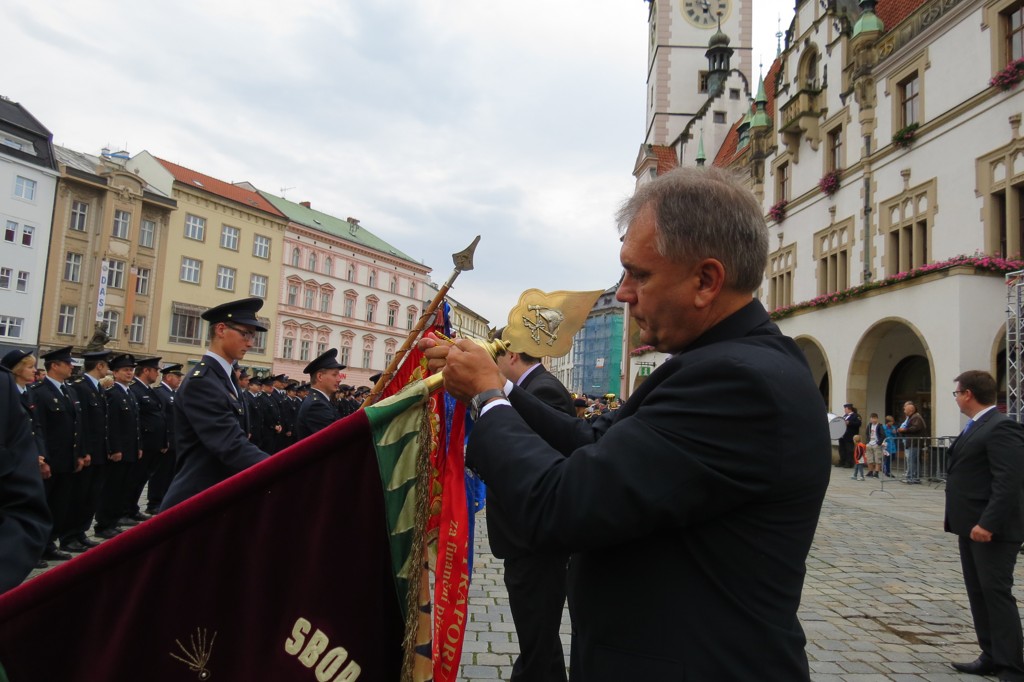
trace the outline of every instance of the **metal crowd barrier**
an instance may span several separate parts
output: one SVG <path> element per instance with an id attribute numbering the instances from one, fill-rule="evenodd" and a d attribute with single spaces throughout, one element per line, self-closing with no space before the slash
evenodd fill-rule
<path id="1" fill-rule="evenodd" d="M 922 483 L 944 484 L 946 479 L 947 459 L 948 450 L 954 438 L 950 436 L 930 437 L 899 437 L 887 438 L 886 448 L 890 455 L 890 472 L 893 476 L 887 481 L 907 480 L 910 473 L 909 469 L 916 455 L 917 471 L 913 480 L 918 480 Z"/>

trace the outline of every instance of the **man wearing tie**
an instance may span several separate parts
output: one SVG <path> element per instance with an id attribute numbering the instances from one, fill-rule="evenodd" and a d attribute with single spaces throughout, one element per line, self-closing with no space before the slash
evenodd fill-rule
<path id="1" fill-rule="evenodd" d="M 98 544 L 87 536 L 97 510 L 107 471 L 106 465 L 108 449 L 107 426 L 107 401 L 98 382 L 108 375 L 111 351 L 97 351 L 83 354 L 84 374 L 69 386 L 80 404 L 82 419 L 82 450 L 90 461 L 90 465 L 81 472 L 76 490 L 75 511 L 77 536 L 65 546 L 68 551 L 83 551 Z"/>
<path id="2" fill-rule="evenodd" d="M 71 558 L 71 553 L 57 549 L 56 540 L 67 543 L 75 536 L 73 507 L 75 476 L 89 464 L 81 450 L 81 417 L 79 405 L 64 383 L 72 374 L 72 347 L 68 346 L 42 355 L 46 375 L 42 381 L 30 388 L 35 428 L 45 448 L 44 456 L 51 472 L 51 477 L 44 482 L 48 503 L 53 519 L 53 528 L 50 541 L 43 555 L 45 560 L 65 560 Z"/>
<path id="3" fill-rule="evenodd" d="M 996 381 L 987 371 L 970 370 L 959 375 L 953 396 L 961 412 L 971 419 L 949 450 L 946 491 L 945 530 L 957 535 L 963 575 L 981 655 L 973 662 L 951 664 L 956 670 L 977 675 L 997 675 L 1000 680 L 1024 681 L 1024 640 L 1017 605 L 1012 593 L 1014 568 L 1019 549 L 1024 539 L 1024 428 L 996 410 Z"/>
<path id="4" fill-rule="evenodd" d="M 209 346 L 206 354 L 182 382 L 175 399 L 175 447 L 177 454 L 176 472 L 161 507 L 163 511 L 253 465 L 267 459 L 268 455 L 248 439 L 248 422 L 241 389 L 233 378 L 232 363 L 243 359 L 258 331 L 268 331 L 255 316 L 264 303 L 261 298 L 253 297 L 219 305 L 204 312 L 201 318 L 209 323 Z"/>
<path id="5" fill-rule="evenodd" d="M 111 359 L 109 364 L 115 383 L 104 393 L 107 403 L 108 435 L 106 475 L 96 515 L 96 536 L 109 539 L 123 528 L 138 525 L 138 520 L 127 518 L 133 471 L 143 456 L 140 441 L 139 406 L 130 386 L 133 379 L 136 362 L 132 354 L 118 354 Z"/>
<path id="6" fill-rule="evenodd" d="M 337 349 L 333 347 L 316 358 L 305 367 L 303 371 L 310 376 L 311 390 L 298 409 L 296 419 L 296 435 L 300 440 L 329 426 L 341 417 L 331 399 L 340 384 L 340 371 L 347 366 L 336 361 Z"/>

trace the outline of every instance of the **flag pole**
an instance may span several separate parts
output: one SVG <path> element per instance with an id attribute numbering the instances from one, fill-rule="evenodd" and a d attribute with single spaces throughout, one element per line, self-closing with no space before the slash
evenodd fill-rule
<path id="1" fill-rule="evenodd" d="M 479 234 L 467 248 L 452 255 L 455 267 L 448 279 L 439 289 L 437 293 L 423 313 L 392 361 L 384 371 L 359 408 L 363 408 L 377 401 L 379 397 L 394 375 L 408 351 L 418 339 L 425 327 L 427 322 L 433 316 L 457 277 L 463 271 L 473 269 L 473 257 L 476 247 L 480 240 Z"/>

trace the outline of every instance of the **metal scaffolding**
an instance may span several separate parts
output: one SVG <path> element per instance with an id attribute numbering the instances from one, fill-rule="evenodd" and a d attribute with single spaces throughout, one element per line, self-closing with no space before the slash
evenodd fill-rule
<path id="1" fill-rule="evenodd" d="M 1007 415 L 1018 422 L 1024 421 L 1024 405 L 1022 401 L 1024 397 L 1024 270 L 1006 274 L 1007 292 L 1006 360 L 1007 402 Z"/>

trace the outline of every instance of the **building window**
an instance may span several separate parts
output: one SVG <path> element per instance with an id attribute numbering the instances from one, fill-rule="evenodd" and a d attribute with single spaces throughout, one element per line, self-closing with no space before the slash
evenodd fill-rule
<path id="1" fill-rule="evenodd" d="M 344 304 L 344 309 L 343 313 L 344 317 L 353 317 L 354 313 L 354 309 L 355 299 L 351 297 L 346 297 Z"/>
<path id="2" fill-rule="evenodd" d="M 137 268 L 135 292 L 138 295 L 148 295 L 149 291 L 148 292 L 151 275 L 151 270 L 148 268 L 140 268 Z"/>
<path id="3" fill-rule="evenodd" d="M 29 275 L 28 271 L 19 271 L 16 286 L 16 290 L 19 292 L 26 293 L 28 289 Z"/>
<path id="4" fill-rule="evenodd" d="M 317 254 L 310 252 L 308 260 L 308 269 L 315 272 L 317 267 Z"/>
<path id="5" fill-rule="evenodd" d="M 375 303 L 368 300 L 366 304 L 366 313 L 365 320 L 368 322 L 373 322 L 375 315 Z"/>
<path id="6" fill-rule="evenodd" d="M 310 361 L 310 349 L 311 345 L 310 341 L 306 340 L 302 340 L 300 343 L 300 354 L 299 361 Z"/>
<path id="7" fill-rule="evenodd" d="M 319 356 L 326 352 L 327 348 L 327 344 L 322 342 L 317 342 L 317 356 Z"/>
<path id="8" fill-rule="evenodd" d="M 200 284 L 201 270 L 201 261 L 187 257 L 182 257 L 179 279 L 182 281 L 196 284 Z"/>
<path id="9" fill-rule="evenodd" d="M 129 327 L 129 342 L 134 343 L 143 343 L 144 337 L 145 317 L 140 315 L 133 315 L 131 323 Z"/>
<path id="10" fill-rule="evenodd" d="M 220 247 L 234 251 L 238 251 L 240 229 L 226 225 L 223 224 L 220 245 Z"/>
<path id="11" fill-rule="evenodd" d="M 376 287 L 376 271 L 370 270 L 368 277 L 368 286 L 372 288 Z"/>
<path id="12" fill-rule="evenodd" d="M 397 277 L 393 276 L 391 278 L 389 290 L 392 293 L 396 293 L 398 288 L 398 281 Z"/>
<path id="13" fill-rule="evenodd" d="M 250 286 L 249 295 L 262 298 L 266 297 L 268 282 L 267 276 L 256 274 L 252 274 L 250 280 Z"/>
<path id="14" fill-rule="evenodd" d="M 412 330 L 414 326 L 416 317 L 416 312 L 412 310 L 407 311 L 407 330 Z"/>
<path id="15" fill-rule="evenodd" d="M 154 220 L 142 219 L 140 227 L 139 245 L 143 247 L 152 248 L 154 244 L 155 238 L 156 224 Z"/>
<path id="16" fill-rule="evenodd" d="M 294 267 L 300 267 L 301 259 L 301 253 L 299 248 L 294 248 L 292 252 L 291 261 L 291 265 Z"/>
<path id="17" fill-rule="evenodd" d="M 347 269 L 346 277 L 347 281 L 355 281 L 356 277 L 356 269 L 354 265 L 350 264 Z"/>
<path id="18" fill-rule="evenodd" d="M 698 71 L 698 77 L 697 81 L 698 85 L 698 94 L 704 94 L 708 93 L 709 83 L 709 72 L 705 70 Z"/>
<path id="19" fill-rule="evenodd" d="M 126 240 L 129 238 L 131 217 L 131 213 L 123 210 L 115 210 L 112 237 Z"/>
<path id="20" fill-rule="evenodd" d="M 205 237 L 205 228 L 206 222 L 205 218 L 188 214 L 185 221 L 185 231 L 184 236 L 189 239 L 200 241 L 204 241 Z"/>
<path id="21" fill-rule="evenodd" d="M 397 309 L 390 306 L 387 313 L 387 325 L 392 327 L 395 326 L 396 319 Z"/>
<path id="22" fill-rule="evenodd" d="M 73 335 L 75 332 L 75 325 L 77 313 L 77 306 L 73 305 L 62 304 L 60 307 L 57 324 L 57 333 L 63 335 Z"/>
<path id="23" fill-rule="evenodd" d="M 72 206 L 70 220 L 69 229 L 75 231 L 85 231 L 87 227 L 88 211 L 88 204 L 78 200 L 72 202 Z"/>
<path id="24" fill-rule="evenodd" d="M 4 315 L 0 315 L 0 337 L 16 339 L 20 339 L 22 335 L 22 330 L 24 323 L 24 318 L 10 316 Z"/>
<path id="25" fill-rule="evenodd" d="M 330 304 L 331 298 L 330 293 L 326 292 L 322 292 L 321 297 L 320 312 L 325 313 L 329 312 L 330 308 Z"/>
<path id="26" fill-rule="evenodd" d="M 119 338 L 120 317 L 120 312 L 113 310 L 105 310 L 102 316 L 102 322 L 106 325 L 107 333 L 111 340 L 115 340 Z"/>
<path id="27" fill-rule="evenodd" d="M 718 124 L 722 124 L 726 123 L 726 113 L 723 111 L 713 111 L 713 123 Z"/>
<path id="28" fill-rule="evenodd" d="M 68 252 L 66 255 L 63 278 L 67 281 L 72 282 L 80 282 L 81 278 L 82 254 Z"/>
<path id="29" fill-rule="evenodd" d="M 899 273 L 909 271 L 929 263 L 930 237 L 936 199 L 936 182 L 930 181 L 916 187 L 910 188 L 895 197 L 891 197 L 880 204 L 880 232 L 885 235 L 883 262 L 886 276 L 890 277 Z"/>
<path id="30" fill-rule="evenodd" d="M 918 123 L 920 114 L 919 108 L 920 82 L 919 75 L 915 73 L 899 83 L 900 111 L 900 121 L 901 127 L 905 127 L 914 123 Z"/>
<path id="31" fill-rule="evenodd" d="M 348 366 L 350 362 L 350 348 L 346 346 L 342 346 L 339 350 L 339 362 L 344 365 Z"/>
<path id="32" fill-rule="evenodd" d="M 776 201 L 788 201 L 790 197 L 790 167 L 788 162 L 784 162 L 777 167 L 776 172 Z"/>
<path id="33" fill-rule="evenodd" d="M 849 269 L 853 230 L 853 221 L 851 219 L 825 229 L 815 234 L 815 260 L 817 264 L 817 295 L 831 294 L 849 288 Z"/>
<path id="34" fill-rule="evenodd" d="M 1007 62 L 1024 58 L 1024 2 L 1013 8 L 1008 12 L 1003 15 L 1005 24 Z"/>
<path id="35" fill-rule="evenodd" d="M 841 170 L 842 166 L 843 129 L 841 125 L 835 128 L 828 133 L 828 142 L 827 157 L 828 171 L 834 171 Z"/>
<path id="36" fill-rule="evenodd" d="M 394 350 L 388 350 L 385 354 L 384 363 L 385 367 L 389 367 L 394 359 Z"/>
<path id="37" fill-rule="evenodd" d="M 333 262 L 330 256 L 326 256 L 324 264 L 324 273 L 329 276 L 333 276 Z"/>
<path id="38" fill-rule="evenodd" d="M 796 261 L 796 247 L 794 243 L 769 255 L 769 277 L 768 310 L 773 310 L 791 305 L 793 301 L 793 279 Z"/>
<path id="39" fill-rule="evenodd" d="M 294 284 L 289 284 L 287 292 L 287 304 L 290 306 L 297 306 L 298 286 Z"/>
<path id="40" fill-rule="evenodd" d="M 6 223 L 4 234 L 4 240 L 11 243 L 15 243 L 18 229 L 18 223 L 8 220 Z"/>
<path id="41" fill-rule="evenodd" d="M 235 283 L 236 269 L 224 266 L 218 266 L 216 282 L 216 288 L 227 291 L 234 291 Z"/>
<path id="42" fill-rule="evenodd" d="M 34 235 L 34 227 L 26 225 L 22 225 L 22 235 L 21 242 L 23 246 L 30 247 L 32 246 Z"/>
<path id="43" fill-rule="evenodd" d="M 271 239 L 257 234 L 254 238 L 253 255 L 258 258 L 269 259 L 271 244 Z"/>
<path id="44" fill-rule="evenodd" d="M 251 349 L 252 353 L 266 354 L 267 338 L 268 335 L 266 331 L 257 331 L 253 338 L 253 343 Z M 270 323 L 268 318 L 257 317 L 258 321 L 264 326 L 269 327 Z"/>
<path id="45" fill-rule="evenodd" d="M 291 359 L 293 354 L 293 339 L 289 338 L 285 338 L 283 342 L 283 359 Z"/>
<path id="46" fill-rule="evenodd" d="M 121 289 L 125 289 L 125 275 L 126 265 L 125 261 L 115 260 L 108 260 L 108 286 L 112 288 Z"/>
<path id="47" fill-rule="evenodd" d="M 313 309 L 314 303 L 315 291 L 311 288 L 308 287 L 304 289 L 304 307 L 311 310 Z"/>
<path id="48" fill-rule="evenodd" d="M 36 193 L 37 181 L 20 176 L 16 176 L 14 196 L 29 201 L 34 201 Z"/>
<path id="49" fill-rule="evenodd" d="M 10 268 L 0 267 L 0 289 L 10 289 L 11 283 L 13 276 L 13 270 Z"/>
<path id="50" fill-rule="evenodd" d="M 200 315 L 200 310 L 195 307 L 174 303 L 172 309 L 169 341 L 175 343 L 199 346 L 201 342 L 202 321 Z"/>
<path id="51" fill-rule="evenodd" d="M 411 281 L 409 285 L 408 292 L 409 297 L 416 298 L 416 282 Z"/>
<path id="52" fill-rule="evenodd" d="M 372 349 L 364 349 L 362 356 L 362 368 L 367 369 L 371 368 L 372 356 Z"/>

